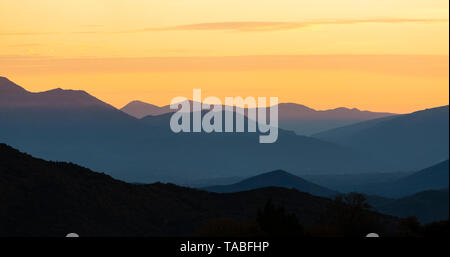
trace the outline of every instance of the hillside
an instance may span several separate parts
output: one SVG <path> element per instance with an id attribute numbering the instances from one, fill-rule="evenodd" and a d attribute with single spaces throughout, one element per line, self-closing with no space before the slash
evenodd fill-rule
<path id="1" fill-rule="evenodd" d="M 63 236 L 70 232 L 76 232 L 82 236 L 146 236 L 191 235 L 206 223 L 222 217 L 239 221 L 254 220 L 258 210 L 262 209 L 270 198 L 273 204 L 284 207 L 288 213 L 294 213 L 302 225 L 309 226 L 324 218 L 325 212 L 332 201 L 293 190 L 278 188 L 268 188 L 230 194 L 217 194 L 166 184 L 139 185 L 129 184 L 116 180 L 104 174 L 94 172 L 74 164 L 49 162 L 32 157 L 0 143 L 0 227 L 0 236 Z M 393 228 L 397 219 L 374 213 L 366 213 L 387 228 Z"/>
<path id="2" fill-rule="evenodd" d="M 416 193 L 429 190 L 439 190 L 449 187 L 449 161 L 447 160 L 430 167 L 396 179 L 389 179 L 391 181 L 374 183 L 365 183 L 353 186 L 353 191 L 356 191 L 368 194 L 382 196 L 392 198 L 399 198 L 409 196 Z"/>
<path id="3" fill-rule="evenodd" d="M 406 177 L 393 182 L 394 188 L 393 186 L 394 191 L 398 192 L 398 195 L 406 195 L 418 192 L 429 190 L 435 190 L 449 187 L 449 160 L 447 160 L 442 162 L 425 169 L 424 169 Z"/>
<path id="4" fill-rule="evenodd" d="M 416 216 L 421 223 L 427 223 L 445 220 L 449 220 L 449 193 L 448 188 L 444 190 L 431 190 L 418 193 L 398 199 L 392 200 L 381 201 L 377 204 L 374 204 L 375 209 L 380 212 L 404 218 L 410 216 Z"/>
<path id="5" fill-rule="evenodd" d="M 388 164 L 391 170 L 403 171 L 423 169 L 449 158 L 449 105 L 435 108 L 423 110 L 409 114 L 390 117 L 373 120 L 328 131 L 314 135 L 317 138 L 352 148 L 362 153 L 366 153 Z"/>
<path id="6" fill-rule="evenodd" d="M 268 187 L 272 187 L 293 188 L 299 190 L 299 191 L 308 193 L 312 195 L 326 197 L 335 197 L 338 193 L 329 189 L 320 186 L 312 183 L 289 173 L 281 170 L 277 170 L 252 177 L 246 179 L 240 182 L 233 184 L 229 185 L 209 186 L 211 187 L 202 188 L 207 191 L 221 193 L 238 192 L 251 190 L 261 188 Z"/>

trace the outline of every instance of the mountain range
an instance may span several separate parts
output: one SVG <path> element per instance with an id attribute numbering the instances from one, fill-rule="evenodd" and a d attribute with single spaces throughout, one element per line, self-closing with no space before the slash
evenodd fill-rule
<path id="1" fill-rule="evenodd" d="M 74 162 L 93 169 L 106 172 L 116 178 L 131 182 L 147 183 L 160 180 L 183 183 L 189 180 L 230 176 L 249 176 L 257 174 L 261 170 L 286 169 L 294 173 L 331 171 L 336 172 L 353 172 L 361 170 L 372 171 L 383 165 L 376 162 L 369 166 L 370 158 L 335 144 L 308 137 L 296 135 L 292 132 L 279 130 L 278 142 L 271 144 L 259 144 L 257 133 L 186 133 L 174 134 L 169 127 L 170 114 L 155 116 L 148 116 L 142 119 L 135 118 L 97 99 L 82 91 L 62 90 L 55 90 L 39 93 L 31 93 L 4 78 L 0 82 L 2 91 L 0 102 L 0 141 L 44 159 Z"/>
<path id="2" fill-rule="evenodd" d="M 5 78 L 0 78 L 0 141 L 39 157 L 49 160 L 74 162 L 92 169 L 102 171 L 116 178 L 130 182 L 147 183 L 157 181 L 168 181 L 184 184 L 197 180 L 230 177 L 248 177 L 256 175 L 262 170 L 287 170 L 295 175 L 312 174 L 339 174 L 402 171 L 418 170 L 448 158 L 448 106 L 427 110 L 406 115 L 397 115 L 368 121 L 318 134 L 313 137 L 301 136 L 289 131 L 280 129 L 277 143 L 271 144 L 259 144 L 257 133 L 173 133 L 169 127 L 170 113 L 138 119 L 123 112 L 83 91 L 57 89 L 38 93 L 29 92 Z M 350 136 L 348 131 L 357 131 L 354 136 Z"/>
<path id="3" fill-rule="evenodd" d="M 291 189 L 276 188 L 272 187 L 231 194 L 219 194 L 181 187 L 171 184 L 138 185 L 125 183 L 74 164 L 58 162 L 48 162 L 20 152 L 4 144 L 0 144 L 0 232 L 0 236 L 46 236 L 61 237 L 70 232 L 75 232 L 83 237 L 96 236 L 188 236 L 207 231 L 211 236 L 211 226 L 219 228 L 225 218 L 235 236 L 247 233 L 251 235 L 264 235 L 265 230 L 256 223 L 258 212 L 266 207 L 269 200 L 273 205 L 283 207 L 287 214 L 293 214 L 304 227 L 314 226 L 318 221 L 325 222 L 333 217 L 327 217 L 326 211 L 332 202 L 328 199 L 317 197 Z M 365 227 L 359 223 L 359 235 L 365 235 L 371 229 L 378 229 L 392 232 L 399 219 L 373 212 L 367 212 L 368 220 L 377 227 Z M 273 219 L 274 225 L 284 220 Z M 333 231 L 342 235 L 349 231 Z M 215 233 L 225 233 L 217 229 Z"/>
<path id="4" fill-rule="evenodd" d="M 336 196 L 341 189 L 318 182 L 317 176 L 362 176 L 369 178 L 367 183 L 356 182 L 351 188 L 367 195 L 370 203 L 380 212 L 401 217 L 416 215 L 422 223 L 448 218 L 449 145 L 448 105 L 402 115 L 383 114 L 376 118 L 306 136 L 299 135 L 291 131 L 280 129 L 277 143 L 259 145 L 257 133 L 173 133 L 168 126 L 172 113 L 161 111 L 161 107 L 153 106 L 154 115 L 132 116 L 82 91 L 57 89 L 36 93 L 28 91 L 4 77 L 0 77 L 0 141 L 50 162 L 34 158 L 0 143 L 0 221 L 0 235 L 42 235 L 57 236 L 74 229 L 86 235 L 189 235 L 206 223 L 225 217 L 240 220 L 254 219 L 257 212 L 271 199 L 291 213 L 295 213 L 302 224 L 311 225 L 324 215 L 332 202 L 329 198 Z M 282 122 L 298 118 L 323 121 L 335 117 L 341 120 L 353 118 L 347 108 L 320 112 L 295 104 L 279 104 Z M 229 177 L 242 177 L 247 178 L 233 184 L 201 188 L 210 192 L 161 183 L 149 184 L 158 181 L 167 181 L 183 184 L 207 179 L 211 181 Z M 385 215 L 372 213 L 392 228 L 397 219 Z M 361 111 L 351 110 L 360 119 Z M 371 177 L 377 177 L 376 181 L 369 182 Z M 89 169 L 101 171 L 105 174 L 93 172 Z M 261 170 L 275 170 L 261 174 Z M 88 168 L 65 162 L 77 163 Z"/>
<path id="5" fill-rule="evenodd" d="M 300 104 L 290 103 L 278 103 L 279 119 L 279 127 L 283 129 L 290 130 L 300 135 L 310 135 L 339 127 L 372 119 L 386 117 L 396 115 L 391 113 L 384 113 L 365 111 L 361 111 L 355 108 L 351 109 L 342 107 L 328 110 L 315 110 Z M 155 116 L 173 112 L 169 105 L 163 106 L 161 107 L 140 101 L 132 101 L 122 108 L 120 109 L 124 112 L 132 116 L 140 119 L 146 116 Z"/>
<path id="6" fill-rule="evenodd" d="M 401 171 L 415 170 L 428 167 L 445 160 L 449 158 L 449 105 L 415 112 L 408 114 L 382 118 L 368 121 L 331 130 L 313 135 L 313 137 L 351 148 L 359 152 L 368 154 L 380 158 L 392 168 Z"/>

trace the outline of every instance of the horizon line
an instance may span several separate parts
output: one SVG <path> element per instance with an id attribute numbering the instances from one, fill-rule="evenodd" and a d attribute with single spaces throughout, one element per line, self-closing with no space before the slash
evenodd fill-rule
<path id="1" fill-rule="evenodd" d="M 65 91 L 70 91 L 83 92 L 96 99 L 102 102 L 111 106 L 117 110 L 122 111 L 122 109 L 131 103 L 135 102 L 139 102 L 155 106 L 159 108 L 170 106 L 170 103 L 163 105 L 152 104 L 152 103 L 145 100 L 140 100 L 136 99 L 128 101 L 126 104 L 121 107 L 110 103 L 101 99 L 101 98 L 89 93 L 89 91 L 80 89 L 75 89 L 58 87 L 47 90 L 41 91 L 29 91 L 24 87 L 14 82 L 14 81 L 3 75 L 0 75 L 0 79 L 3 78 L 9 81 L 23 89 L 28 92 L 37 94 L 40 93 L 44 93 L 55 90 L 59 89 Z M 366 112 L 383 113 L 397 115 L 408 114 L 423 110 L 436 108 L 450 105 L 450 102 L 445 105 L 433 105 L 433 106 L 421 109 L 417 109 L 413 111 L 405 112 L 378 111 L 369 110 L 367 109 L 363 109 L 356 107 L 348 107 L 341 105 L 334 107 L 326 109 L 319 109 L 296 102 L 290 101 L 280 102 L 276 105 L 285 104 L 293 104 L 306 107 L 315 111 L 326 111 L 335 110 L 340 108 L 344 108 L 350 110 L 355 109 L 362 112 Z M 187 98 L 187 101 L 194 102 L 191 98 Z M 205 103 L 204 101 L 200 103 Z M 223 106 L 226 104 L 222 104 Z"/>

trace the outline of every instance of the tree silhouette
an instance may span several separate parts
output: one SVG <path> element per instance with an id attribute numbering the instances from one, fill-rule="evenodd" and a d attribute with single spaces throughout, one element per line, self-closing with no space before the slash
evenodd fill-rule
<path id="1" fill-rule="evenodd" d="M 257 216 L 257 221 L 262 231 L 264 231 L 267 235 L 280 237 L 287 236 L 300 236 L 304 235 L 304 228 L 299 222 L 295 214 L 287 214 L 283 207 L 276 207 L 270 199 L 266 204 L 263 210 L 259 210 Z"/>
<path id="2" fill-rule="evenodd" d="M 419 222 L 417 217 L 413 216 L 408 217 L 400 220 L 398 224 L 398 229 L 399 233 L 403 236 L 419 236 L 422 232 L 422 228 L 420 222 Z"/>
<path id="3" fill-rule="evenodd" d="M 380 222 L 377 214 L 370 211 L 371 207 L 366 201 L 364 195 L 357 193 L 348 193 L 350 194 L 337 196 L 328 206 L 323 216 L 319 220 L 308 232 L 311 236 L 348 236 L 361 237 L 373 232 L 380 233 L 385 230 Z"/>

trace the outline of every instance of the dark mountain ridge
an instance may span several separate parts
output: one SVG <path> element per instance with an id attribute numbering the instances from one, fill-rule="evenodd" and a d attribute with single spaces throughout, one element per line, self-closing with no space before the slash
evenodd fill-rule
<path id="1" fill-rule="evenodd" d="M 89 236 L 171 236 L 191 235 L 206 222 L 219 218 L 228 218 L 245 221 L 255 219 L 257 212 L 271 199 L 272 203 L 285 208 L 287 212 L 295 214 L 301 224 L 310 225 L 316 222 L 324 213 L 331 200 L 314 196 L 294 190 L 273 187 L 231 194 L 218 194 L 166 184 L 138 185 L 124 183 L 107 176 L 70 163 L 49 162 L 31 157 L 3 144 L 0 144 L 0 226 L 0 236 L 52 236 L 61 237 L 70 232 L 75 232 L 84 237 Z M 368 213 L 386 226 L 393 227 L 397 219 L 384 215 Z"/>

